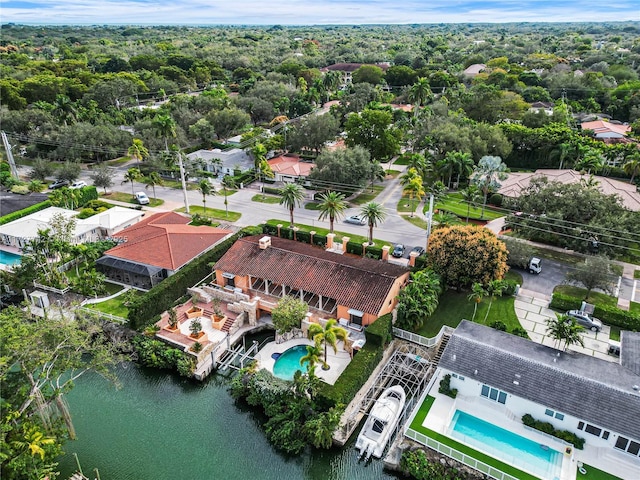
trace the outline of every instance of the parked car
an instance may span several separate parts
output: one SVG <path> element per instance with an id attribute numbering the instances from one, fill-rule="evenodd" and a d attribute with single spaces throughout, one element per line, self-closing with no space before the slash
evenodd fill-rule
<path id="1" fill-rule="evenodd" d="M 52 190 L 68 186 L 69 185 L 69 181 L 62 179 L 61 180 L 57 180 L 55 181 L 49 185 L 49 189 Z"/>
<path id="2" fill-rule="evenodd" d="M 367 221 L 363 218 L 357 215 L 353 215 L 346 218 L 345 221 L 347 223 L 359 225 L 366 225 Z"/>
<path id="3" fill-rule="evenodd" d="M 583 311 L 577 310 L 571 310 L 566 312 L 566 315 L 576 320 L 577 323 L 588 329 L 595 332 L 599 332 L 602 328 L 602 322 L 598 319 L 594 317 Z"/>
<path id="4" fill-rule="evenodd" d="M 424 254 L 425 253 L 425 249 L 423 247 L 419 246 L 415 246 L 411 251 L 412 252 L 416 252 L 418 255 L 419 256 Z"/>
<path id="5" fill-rule="evenodd" d="M 82 181 L 76 181 L 68 188 L 73 189 L 79 189 L 87 186 L 86 182 Z"/>
<path id="6" fill-rule="evenodd" d="M 150 201 L 148 197 L 145 192 L 136 192 L 135 194 L 135 198 L 137 202 L 141 205 L 145 205 L 150 203 Z"/>
<path id="7" fill-rule="evenodd" d="M 399 258 L 403 257 L 404 253 L 405 253 L 405 249 L 404 245 L 400 244 L 397 244 L 394 248 L 392 252 L 392 256 L 395 257 Z"/>

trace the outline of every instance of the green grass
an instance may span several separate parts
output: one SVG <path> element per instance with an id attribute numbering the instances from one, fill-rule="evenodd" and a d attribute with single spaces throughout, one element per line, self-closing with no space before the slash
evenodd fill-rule
<path id="1" fill-rule="evenodd" d="M 219 220 L 227 221 L 231 222 L 236 221 L 242 217 L 240 212 L 229 211 L 227 216 L 225 209 L 216 209 L 207 207 L 206 210 L 201 206 L 190 206 L 190 213 L 195 215 L 195 213 L 211 218 Z M 184 213 L 186 208 L 182 207 L 174 211 Z"/>
<path id="2" fill-rule="evenodd" d="M 461 193 L 451 193 L 444 196 L 444 198 L 435 205 L 435 209 L 448 211 L 458 216 L 463 219 L 466 219 L 467 215 L 467 203 L 462 198 Z M 481 216 L 482 210 L 482 206 L 472 206 L 469 209 L 469 218 L 476 220 L 491 220 L 507 215 L 503 212 L 491 209 L 488 205 L 485 209 L 484 216 Z"/>
<path id="3" fill-rule="evenodd" d="M 582 480 L 623 480 L 618 477 L 598 469 L 586 464 L 583 465 L 583 466 L 587 473 L 585 474 L 581 474 L 580 471 L 577 471 L 577 479 Z"/>
<path id="4" fill-rule="evenodd" d="M 604 305 L 615 307 L 617 306 L 617 298 L 603 293 L 592 291 L 586 301 L 591 304 Z M 586 289 L 569 285 L 559 285 L 554 288 L 554 293 L 560 293 L 583 299 L 585 298 L 587 291 Z"/>
<path id="5" fill-rule="evenodd" d="M 422 425 L 429 411 L 435 400 L 434 397 L 428 396 L 420 407 L 410 427 L 410 428 L 458 451 L 474 458 L 479 461 L 491 466 L 516 478 L 523 480 L 535 480 L 538 478 L 533 476 L 514 467 L 473 449 L 450 438 L 425 427 Z"/>
<path id="6" fill-rule="evenodd" d="M 320 210 L 320 206 L 321 204 L 317 202 L 307 202 L 304 206 L 305 209 L 307 210 L 318 211 Z"/>
<path id="7" fill-rule="evenodd" d="M 353 199 L 349 201 L 351 204 L 358 205 L 363 205 L 374 200 L 380 193 L 384 188 L 382 185 L 374 185 L 372 190 L 371 186 L 365 187 L 361 193 Z"/>
<path id="8" fill-rule="evenodd" d="M 635 313 L 640 313 L 640 303 L 636 302 L 630 302 L 630 306 L 629 311 Z"/>
<path id="9" fill-rule="evenodd" d="M 426 230 L 428 225 L 426 220 L 422 218 L 416 216 L 412 217 L 409 215 L 402 215 L 401 217 L 405 220 L 421 229 Z"/>
<path id="10" fill-rule="evenodd" d="M 636 269 L 635 271 L 634 269 L 634 279 L 640 279 L 640 270 Z"/>
<path id="11" fill-rule="evenodd" d="M 125 156 L 112 160 L 111 160 L 104 162 L 110 166 L 115 167 L 120 166 L 125 164 L 131 160 L 131 156 Z"/>
<path id="12" fill-rule="evenodd" d="M 270 195 L 257 194 L 252 197 L 250 201 L 268 204 L 279 204 L 281 197 Z M 306 204 L 305 207 L 306 209 Z"/>
<path id="13" fill-rule="evenodd" d="M 368 241 L 368 236 L 364 236 L 340 231 L 334 229 L 334 233 L 337 241 L 340 241 L 343 236 L 349 237 L 351 242 L 363 243 Z M 311 226 L 304 224 L 295 223 L 293 224 L 301 230 L 299 231 L 307 232 L 314 231 L 320 235 L 326 235 L 329 233 L 329 229 L 318 226 Z M 265 223 L 274 226 L 281 224 L 285 227 L 289 227 L 289 220 L 273 219 L 269 219 Z M 376 247 L 380 248 L 385 245 L 393 246 L 394 244 L 390 242 L 374 238 L 374 243 Z M 363 227 L 368 231 L 368 227 Z"/>
<path id="14" fill-rule="evenodd" d="M 415 198 L 412 200 L 406 197 L 402 197 L 399 201 L 396 208 L 398 212 L 403 213 L 408 213 L 415 212 L 420 204 L 420 200 Z"/>
<path id="15" fill-rule="evenodd" d="M 132 195 L 128 193 L 115 191 L 110 191 L 107 195 L 101 194 L 101 197 L 116 201 L 128 203 L 135 205 L 140 205 L 137 201 Z M 165 200 L 149 197 L 150 203 L 146 206 L 152 207 L 156 207 L 162 205 Z"/>
<path id="16" fill-rule="evenodd" d="M 182 189 L 182 184 L 180 180 L 173 180 L 163 179 L 163 186 L 170 188 L 177 189 Z M 190 183 L 187 182 L 186 185 L 187 190 L 197 190 L 197 185 Z"/>
<path id="17" fill-rule="evenodd" d="M 396 159 L 393 163 L 393 165 L 396 165 L 405 166 L 409 164 L 409 159 L 408 157 L 406 158 L 400 158 Z"/>
<path id="18" fill-rule="evenodd" d="M 462 319 L 469 320 L 473 319 L 474 303 L 468 299 L 469 292 L 458 292 L 454 290 L 447 290 L 441 295 L 438 307 L 434 313 L 416 333 L 429 338 L 436 336 L 443 325 L 456 328 Z M 484 298 L 478 306 L 474 321 L 481 324 L 488 325 L 495 321 L 500 321 L 505 324 L 509 332 L 518 327 L 522 328 L 520 323 L 515 313 L 514 305 L 515 297 L 509 296 L 502 296 L 495 299 L 492 304 L 486 322 L 485 317 L 489 304 L 490 298 Z M 522 277 L 514 272 L 508 272 L 505 278 L 522 284 Z"/>
<path id="19" fill-rule="evenodd" d="M 611 340 L 620 341 L 620 333 L 621 331 L 620 327 L 614 326 L 610 326 L 610 338 Z"/>
<path id="20" fill-rule="evenodd" d="M 106 313 L 124 318 L 127 318 L 128 313 L 128 309 L 123 303 L 123 295 L 111 299 L 100 303 L 86 305 L 87 308 L 94 309 Z"/>
<path id="21" fill-rule="evenodd" d="M 388 169 L 384 171 L 387 176 L 391 176 L 393 178 L 397 177 L 401 172 L 402 171 L 392 169 Z"/>

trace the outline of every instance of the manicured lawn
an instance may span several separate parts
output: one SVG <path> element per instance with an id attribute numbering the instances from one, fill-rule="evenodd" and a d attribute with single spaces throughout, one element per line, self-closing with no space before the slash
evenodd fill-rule
<path id="1" fill-rule="evenodd" d="M 629 311 L 635 313 L 640 313 L 640 303 L 636 302 L 630 302 L 630 306 Z"/>
<path id="2" fill-rule="evenodd" d="M 435 400 L 434 397 L 428 396 L 420 407 L 410 427 L 410 428 L 458 451 L 474 458 L 479 461 L 498 469 L 516 478 L 523 480 L 535 480 L 538 478 L 521 471 L 507 464 L 475 450 L 452 439 L 427 428 L 422 425 L 429 411 Z"/>
<path id="3" fill-rule="evenodd" d="M 634 279 L 640 279 L 640 270 L 636 270 L 638 269 L 634 270 Z"/>
<path id="4" fill-rule="evenodd" d="M 163 185 L 166 187 L 176 189 L 182 189 L 182 185 L 180 180 L 171 180 L 163 178 Z M 197 185 L 187 182 L 186 185 L 187 190 L 197 190 Z"/>
<path id="5" fill-rule="evenodd" d="M 384 189 L 383 185 L 374 185 L 373 192 L 370 185 L 367 185 L 360 194 L 353 199 L 348 202 L 355 205 L 363 205 L 374 200 L 380 192 Z"/>
<path id="6" fill-rule="evenodd" d="M 579 470 L 577 473 L 577 479 L 582 480 L 623 480 L 618 477 L 595 468 L 589 465 L 585 464 L 583 466 L 587 473 L 582 475 Z"/>
<path id="7" fill-rule="evenodd" d="M 467 299 L 470 292 L 458 292 L 454 290 L 448 290 L 441 295 L 438 307 L 434 313 L 416 333 L 429 338 L 436 336 L 443 325 L 456 328 L 462 319 L 473 320 L 474 302 Z M 514 328 L 521 327 L 520 323 L 515 313 L 514 305 L 515 297 L 511 296 L 502 296 L 495 299 L 492 304 L 487 320 L 485 316 L 491 299 L 486 296 L 478 306 L 474 321 L 481 324 L 488 325 L 496 321 L 502 321 L 510 333 Z M 521 285 L 522 277 L 514 272 L 508 272 L 506 279 L 515 281 Z"/>
<path id="8" fill-rule="evenodd" d="M 201 206 L 195 206 L 191 205 L 190 208 L 190 214 L 195 214 L 196 213 L 203 216 L 219 220 L 227 221 L 231 222 L 236 221 L 241 217 L 241 213 L 232 211 L 229 211 L 227 215 L 224 209 L 216 209 L 207 207 L 206 210 Z M 185 213 L 185 208 L 183 207 L 176 210 L 178 212 Z"/>
<path id="9" fill-rule="evenodd" d="M 258 194 L 253 196 L 251 200 L 254 202 L 256 202 L 268 204 L 279 204 L 281 197 L 270 195 L 269 195 Z"/>
<path id="10" fill-rule="evenodd" d="M 308 202 L 304 205 L 304 209 L 309 210 L 315 211 L 319 211 L 320 209 L 320 203 L 314 202 Z"/>
<path id="11" fill-rule="evenodd" d="M 402 197 L 399 201 L 397 205 L 397 211 L 401 213 L 408 213 L 415 212 L 420 204 L 420 200 L 415 198 L 412 200 L 406 197 Z"/>
<path id="12" fill-rule="evenodd" d="M 343 236 L 349 237 L 351 242 L 362 243 L 368 241 L 368 236 L 358 235 L 339 231 L 335 229 L 339 222 L 336 222 L 334 226 L 334 233 L 336 234 L 336 240 L 340 241 Z M 312 226 L 296 223 L 294 225 L 300 229 L 300 231 L 308 232 L 313 231 L 320 235 L 326 235 L 329 233 L 329 229 L 318 226 Z M 273 219 L 269 219 L 265 223 L 274 226 L 281 224 L 285 227 L 289 227 L 289 220 Z M 374 238 L 374 242 L 376 247 L 380 248 L 385 245 L 393 245 L 392 243 Z M 363 232 L 368 232 L 368 227 L 363 227 Z M 374 235 L 376 230 L 374 227 Z"/>
<path id="13" fill-rule="evenodd" d="M 138 205 L 140 204 L 136 200 L 131 194 L 123 192 L 111 191 L 106 195 L 102 194 L 101 197 L 116 201 L 117 201 Z M 147 205 L 151 207 L 156 207 L 162 205 L 165 200 L 149 197 L 150 203 Z"/>
<path id="14" fill-rule="evenodd" d="M 461 193 L 452 193 L 446 195 L 443 199 L 436 204 L 435 208 L 439 210 L 446 210 L 458 216 L 463 219 L 466 219 L 467 215 L 467 203 L 462 198 Z M 472 205 L 469 209 L 469 218 L 473 219 L 490 220 L 505 216 L 504 212 L 493 210 L 488 206 L 485 208 L 484 217 L 481 216 L 482 210 L 482 205 L 476 206 Z"/>
<path id="15" fill-rule="evenodd" d="M 605 305 L 615 307 L 617 306 L 617 298 L 603 293 L 592 291 L 586 301 L 592 304 Z M 556 292 L 564 294 L 583 299 L 585 298 L 587 291 L 586 289 L 569 285 L 559 285 L 554 288 L 554 293 Z"/>
<path id="16" fill-rule="evenodd" d="M 405 220 L 414 225 L 422 229 L 426 230 L 427 228 L 427 221 L 424 219 L 420 217 L 416 216 L 412 217 L 409 215 L 402 215 L 401 217 Z"/>
<path id="17" fill-rule="evenodd" d="M 106 301 L 95 304 L 86 305 L 87 308 L 98 310 L 102 312 L 117 316 L 124 318 L 127 318 L 128 312 L 128 308 L 123 305 L 123 295 L 114 298 Z"/>
<path id="18" fill-rule="evenodd" d="M 620 333 L 621 331 L 620 327 L 614 326 L 610 326 L 610 338 L 611 340 L 620 341 Z"/>
<path id="19" fill-rule="evenodd" d="M 398 176 L 401 172 L 398 170 L 391 169 L 387 169 L 386 171 L 385 169 L 385 174 L 390 177 L 394 178 Z"/>
<path id="20" fill-rule="evenodd" d="M 111 160 L 104 162 L 110 166 L 115 167 L 125 164 L 131 160 L 131 157 L 127 156 L 126 156 Z"/>

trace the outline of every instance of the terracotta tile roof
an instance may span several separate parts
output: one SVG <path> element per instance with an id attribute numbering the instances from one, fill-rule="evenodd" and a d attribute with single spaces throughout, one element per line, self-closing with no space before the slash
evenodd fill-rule
<path id="1" fill-rule="evenodd" d="M 529 186 L 532 179 L 536 177 L 546 177 L 549 182 L 558 182 L 566 184 L 575 183 L 579 183 L 584 176 L 574 170 L 540 169 L 532 173 L 518 172 L 510 173 L 507 179 L 503 181 L 498 193 L 506 196 L 515 198 L 519 197 L 522 191 Z M 635 185 L 601 176 L 593 176 L 598 183 L 598 188 L 603 194 L 610 195 L 618 195 L 621 199 L 624 206 L 630 210 L 635 211 L 640 211 L 640 195 L 637 191 Z"/>
<path id="2" fill-rule="evenodd" d="M 245 276 L 249 275 L 335 299 L 341 305 L 375 315 L 379 314 L 396 279 L 409 273 L 406 268 L 367 258 L 351 257 L 334 253 L 296 241 L 271 237 L 271 246 L 263 250 L 259 248 L 258 241 L 263 236 L 252 236 L 239 239 L 216 264 L 214 268 L 234 275 Z"/>
<path id="3" fill-rule="evenodd" d="M 278 173 L 282 175 L 297 176 L 307 177 L 316 164 L 309 162 L 302 162 L 298 156 L 284 155 L 279 156 L 268 160 L 269 165 L 274 173 Z"/>
<path id="4" fill-rule="evenodd" d="M 105 252 L 105 256 L 109 256 L 127 260 L 137 263 L 165 268 L 173 271 L 177 270 L 194 258 L 206 251 L 232 232 L 227 230 L 203 226 L 195 226 L 187 225 L 189 218 L 174 212 L 168 212 L 155 214 L 118 233 L 116 237 L 125 238 L 126 241 Z"/>
<path id="5" fill-rule="evenodd" d="M 582 130 L 593 130 L 596 136 L 600 134 L 609 133 L 613 133 L 624 136 L 630 132 L 631 128 L 629 125 L 625 125 L 608 122 L 601 120 L 594 121 L 581 123 Z"/>

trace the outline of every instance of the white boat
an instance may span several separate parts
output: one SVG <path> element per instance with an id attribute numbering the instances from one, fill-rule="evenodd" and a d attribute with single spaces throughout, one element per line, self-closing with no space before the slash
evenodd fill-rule
<path id="1" fill-rule="evenodd" d="M 367 460 L 371 455 L 377 458 L 381 457 L 390 438 L 395 429 L 404 406 L 406 398 L 405 392 L 402 387 L 396 385 L 385 390 L 375 402 L 363 427 L 356 441 L 356 447 L 359 451 L 360 456 L 364 455 Z"/>

